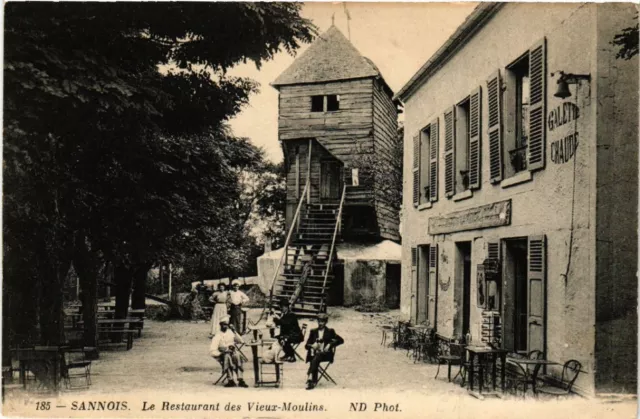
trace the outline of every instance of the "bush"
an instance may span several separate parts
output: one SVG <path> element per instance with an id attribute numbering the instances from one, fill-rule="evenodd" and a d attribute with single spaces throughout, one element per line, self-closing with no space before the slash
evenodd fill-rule
<path id="1" fill-rule="evenodd" d="M 359 312 L 373 313 L 382 312 L 386 312 L 390 310 L 384 303 L 383 299 L 373 299 L 369 300 L 361 301 L 360 304 L 355 306 L 354 309 Z"/>

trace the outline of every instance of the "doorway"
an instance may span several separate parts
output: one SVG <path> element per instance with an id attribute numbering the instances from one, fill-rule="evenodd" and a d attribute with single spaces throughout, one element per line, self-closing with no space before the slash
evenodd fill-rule
<path id="1" fill-rule="evenodd" d="M 340 199 L 341 187 L 341 172 L 342 164 L 336 161 L 330 160 L 326 161 L 321 161 L 320 180 L 320 198 L 325 201 L 338 200 Z"/>
<path id="2" fill-rule="evenodd" d="M 505 311 L 504 338 L 505 348 L 518 353 L 526 354 L 528 349 L 527 329 L 528 325 L 528 308 L 527 304 L 528 300 L 527 279 L 527 238 L 518 238 L 504 241 L 505 256 L 503 269 L 504 273 L 505 289 Z"/>
<path id="3" fill-rule="evenodd" d="M 333 266 L 332 271 L 334 276 L 329 287 L 328 293 L 327 304 L 329 306 L 340 306 L 344 305 L 344 264 L 340 261 L 336 261 Z"/>
<path id="4" fill-rule="evenodd" d="M 471 242 L 456 242 L 456 266 L 454 299 L 458 308 L 455 326 L 457 336 L 464 337 L 470 330 L 471 288 Z"/>
<path id="5" fill-rule="evenodd" d="M 392 263 L 386 262 L 386 279 L 385 304 L 388 309 L 396 309 L 400 307 L 400 293 L 401 265 L 398 263 Z"/>

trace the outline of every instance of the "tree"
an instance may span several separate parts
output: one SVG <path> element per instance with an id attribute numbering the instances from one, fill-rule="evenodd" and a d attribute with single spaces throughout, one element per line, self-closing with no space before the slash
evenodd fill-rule
<path id="1" fill-rule="evenodd" d="M 615 35 L 612 43 L 620 48 L 615 58 L 621 58 L 626 60 L 630 60 L 638 54 L 639 42 L 639 26 L 637 22 L 635 26 L 624 28 L 621 33 Z M 638 21 L 638 13 L 637 11 L 634 20 Z"/>
<path id="2" fill-rule="evenodd" d="M 375 185 L 375 199 L 382 202 L 399 213 L 402 203 L 403 148 L 403 142 L 402 131 L 399 131 L 393 139 L 391 146 L 386 150 L 374 150 L 361 144 L 357 144 L 354 151 L 353 167 L 358 169 L 359 182 L 363 185 Z"/>
<path id="3" fill-rule="evenodd" d="M 259 65 L 282 49 L 292 52 L 313 37 L 314 27 L 299 15 L 300 4 L 286 3 L 10 3 L 5 8 L 5 28 L 4 177 L 5 301 L 11 296 L 27 304 L 21 307 L 31 320 L 40 317 L 41 342 L 51 344 L 59 343 L 62 332 L 62 281 L 73 258 L 113 263 L 120 301 L 128 301 L 132 276 L 151 264 L 181 232 L 201 223 L 212 225 L 220 220 L 237 187 L 229 171 L 253 159 L 224 126 L 241 108 L 258 86 L 251 80 L 226 76 L 226 70 L 241 62 L 252 61 Z M 93 267 L 78 270 L 84 288 L 91 286 Z M 9 321 L 7 335 L 15 336 L 17 322 Z M 123 315 L 121 302 L 117 315 Z M 32 323 L 25 330 L 36 330 Z"/>

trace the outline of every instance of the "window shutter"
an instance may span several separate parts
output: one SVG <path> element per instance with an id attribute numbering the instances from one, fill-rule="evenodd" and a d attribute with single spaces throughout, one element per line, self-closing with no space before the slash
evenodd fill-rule
<path id="1" fill-rule="evenodd" d="M 487 84 L 488 106 L 488 129 L 489 151 L 490 181 L 492 183 L 500 182 L 502 178 L 502 103 L 501 80 L 499 71 L 498 71 L 488 79 Z"/>
<path id="2" fill-rule="evenodd" d="M 545 352 L 545 291 L 546 287 L 545 280 L 546 272 L 545 247 L 545 236 L 530 236 L 528 239 L 528 250 L 527 254 L 528 274 L 527 280 L 528 284 L 528 306 L 527 310 L 528 328 L 527 351 L 537 350 Z"/>
<path id="3" fill-rule="evenodd" d="M 445 176 L 445 196 L 450 197 L 454 195 L 455 191 L 455 127 L 454 114 L 455 108 L 453 108 L 444 114 L 445 132 Z"/>
<path id="4" fill-rule="evenodd" d="M 487 257 L 491 259 L 496 259 L 500 262 L 500 243 L 499 239 L 494 241 L 488 241 L 487 244 Z"/>
<path id="5" fill-rule="evenodd" d="M 429 246 L 429 258 L 428 273 L 429 277 L 427 294 L 428 308 L 428 318 L 431 327 L 435 327 L 437 323 L 436 324 L 437 309 L 436 311 L 437 303 L 437 297 L 438 279 L 437 275 L 438 255 L 438 244 L 433 244 Z"/>
<path id="6" fill-rule="evenodd" d="M 435 203 L 438 199 L 438 162 L 439 140 L 439 119 L 437 118 L 431 123 L 430 130 L 430 144 L 429 157 L 430 161 L 429 165 L 430 175 L 429 179 L 430 185 L 430 201 Z"/>
<path id="7" fill-rule="evenodd" d="M 546 49 L 545 40 L 544 38 L 530 49 L 529 58 L 530 92 L 529 117 L 529 141 L 527 152 L 528 166 L 529 170 L 536 170 L 543 169 L 545 165 L 545 113 L 546 91 Z"/>
<path id="8" fill-rule="evenodd" d="M 413 202 L 414 208 L 418 206 L 420 199 L 420 135 L 418 132 L 413 138 Z"/>
<path id="9" fill-rule="evenodd" d="M 481 102 L 481 88 L 479 88 L 470 95 L 470 114 L 469 125 L 470 129 L 469 136 L 469 185 L 470 189 L 479 189 L 481 184 Z"/>
<path id="10" fill-rule="evenodd" d="M 411 250 L 411 321 L 415 322 L 417 315 L 417 277 L 418 271 L 417 267 L 418 263 L 418 252 L 416 247 L 412 247 Z"/>

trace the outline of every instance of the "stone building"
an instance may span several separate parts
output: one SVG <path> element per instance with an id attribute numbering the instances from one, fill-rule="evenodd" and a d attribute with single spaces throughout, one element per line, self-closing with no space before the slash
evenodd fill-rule
<path id="1" fill-rule="evenodd" d="M 637 334 L 638 60 L 616 59 L 617 47 L 611 43 L 617 33 L 635 24 L 635 7 L 621 4 L 554 4 L 482 3 L 395 96 L 405 103 L 405 139 L 401 309 L 413 322 L 433 324 L 442 335 L 492 341 L 511 351 L 524 354 L 541 349 L 547 358 L 559 362 L 576 359 L 583 365 L 575 388 L 583 393 L 637 392 Z M 560 374 L 560 368 L 549 367 L 548 374 Z"/>
<path id="2" fill-rule="evenodd" d="M 393 162 L 393 152 L 398 142 L 397 113 L 392 92 L 374 63 L 363 56 L 336 27 L 332 27 L 324 33 L 281 74 L 271 85 L 279 91 L 279 139 L 283 148 L 287 178 L 286 228 L 290 238 L 284 248 L 263 255 L 258 261 L 261 286 L 280 297 L 291 297 L 300 281 L 305 264 L 310 264 L 311 271 L 293 309 L 298 313 L 312 315 L 325 309 L 327 303 L 348 304 L 376 301 L 399 305 L 400 260 L 398 203 L 389 200 L 380 172 L 389 174 L 400 169 Z M 277 268 L 281 275 L 274 275 Z"/>

